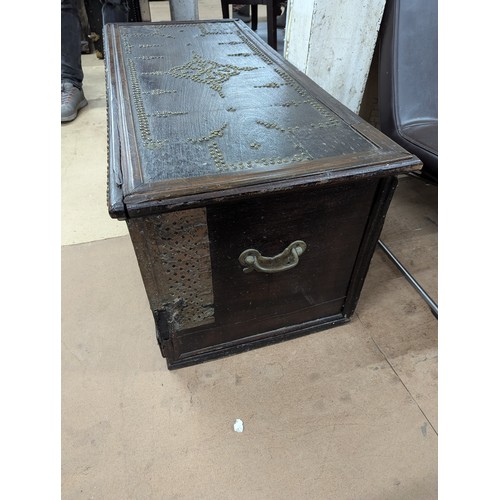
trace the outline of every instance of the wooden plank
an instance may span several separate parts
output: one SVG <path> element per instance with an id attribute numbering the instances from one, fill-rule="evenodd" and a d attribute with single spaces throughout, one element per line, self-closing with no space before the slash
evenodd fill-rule
<path id="1" fill-rule="evenodd" d="M 300 0 L 288 0 L 289 11 L 286 25 L 284 54 L 287 59 L 330 94 L 354 112 L 359 112 L 386 0 L 314 0 L 310 2 L 304 2 Z"/>

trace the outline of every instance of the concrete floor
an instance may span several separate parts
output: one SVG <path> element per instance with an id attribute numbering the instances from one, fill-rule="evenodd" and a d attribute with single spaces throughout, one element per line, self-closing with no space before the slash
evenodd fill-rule
<path id="1" fill-rule="evenodd" d="M 242 354 L 169 372 L 156 344 L 153 321 L 125 223 L 108 218 L 106 203 L 106 110 L 103 62 L 92 55 L 83 55 L 84 87 L 89 104 L 74 122 L 61 126 L 62 154 L 62 499 L 322 499 L 412 500 L 437 498 L 437 322 L 423 301 L 379 249 L 375 253 L 355 316 L 351 324 Z M 437 187 L 409 177 L 402 177 L 383 230 L 383 239 L 437 301 Z M 220 18 L 212 1 L 200 1 L 200 18 Z M 166 1 L 151 3 L 153 19 L 167 19 Z M 245 424 L 243 433 L 233 431 L 233 424 L 238 417 Z"/>

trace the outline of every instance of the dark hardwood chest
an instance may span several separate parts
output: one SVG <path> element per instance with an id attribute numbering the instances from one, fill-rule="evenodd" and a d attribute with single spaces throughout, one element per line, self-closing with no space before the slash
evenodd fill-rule
<path id="1" fill-rule="evenodd" d="M 353 314 L 399 174 L 421 168 L 420 161 L 344 107 L 276 53 L 240 21 L 133 23 L 106 26 L 105 51 L 108 109 L 109 171 L 108 198 L 110 216 L 127 221 L 155 322 L 158 342 L 169 368 L 176 368 L 346 323 Z"/>

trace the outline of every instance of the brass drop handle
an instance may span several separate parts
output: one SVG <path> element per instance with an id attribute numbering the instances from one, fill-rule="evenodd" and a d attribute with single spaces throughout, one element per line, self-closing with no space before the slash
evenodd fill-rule
<path id="1" fill-rule="evenodd" d="M 248 273 L 253 271 L 265 273 L 275 273 L 282 272 L 295 267 L 299 262 L 299 258 L 305 251 L 307 247 L 305 241 L 297 240 L 292 243 L 280 253 L 272 257 L 268 257 L 262 256 L 258 250 L 254 249 L 248 249 L 242 252 L 239 258 L 239 262 L 243 267 L 243 272 Z"/>

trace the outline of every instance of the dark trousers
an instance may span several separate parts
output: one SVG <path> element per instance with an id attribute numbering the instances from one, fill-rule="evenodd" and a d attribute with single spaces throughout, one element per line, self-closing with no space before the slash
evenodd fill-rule
<path id="1" fill-rule="evenodd" d="M 81 89 L 83 80 L 83 73 L 81 65 L 81 28 L 78 10 L 78 0 L 61 0 L 61 81 L 70 81 L 75 86 Z M 102 13 L 103 25 L 112 22 L 127 22 L 129 10 L 127 0 L 100 0 L 102 7 Z"/>

